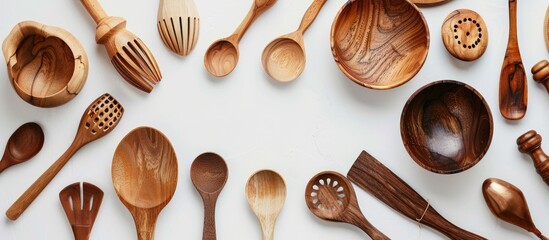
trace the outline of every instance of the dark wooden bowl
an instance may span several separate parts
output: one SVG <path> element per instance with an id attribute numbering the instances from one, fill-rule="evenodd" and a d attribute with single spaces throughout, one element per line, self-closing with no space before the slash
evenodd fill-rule
<path id="1" fill-rule="evenodd" d="M 474 89 L 468 85 L 457 81 L 445 80 L 431 83 L 416 91 L 409 99 L 405 105 L 401 117 L 401 136 L 406 149 L 415 162 L 424 168 L 435 173 L 448 174 L 457 173 L 470 168 L 480 161 L 490 146 L 493 132 L 493 119 L 488 105 L 480 94 Z"/>
<path id="2" fill-rule="evenodd" d="M 356 0 L 347 2 L 338 13 L 333 23 L 330 37 L 332 52 L 337 65 L 345 75 L 359 85 L 374 89 L 388 89 L 400 86 L 408 81 L 416 75 L 423 65 L 428 53 L 430 39 L 428 26 L 420 10 L 413 4 L 406 0 Z"/>

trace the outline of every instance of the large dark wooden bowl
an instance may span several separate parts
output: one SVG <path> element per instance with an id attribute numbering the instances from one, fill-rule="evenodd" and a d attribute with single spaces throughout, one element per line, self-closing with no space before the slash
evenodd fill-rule
<path id="1" fill-rule="evenodd" d="M 488 105 L 480 94 L 474 89 L 466 84 L 457 81 L 445 80 L 428 84 L 415 92 L 409 99 L 405 105 L 401 117 L 401 136 L 406 149 L 415 162 L 424 168 L 435 173 L 448 174 L 457 173 L 470 168 L 480 161 L 489 148 L 493 132 L 493 119 Z"/>

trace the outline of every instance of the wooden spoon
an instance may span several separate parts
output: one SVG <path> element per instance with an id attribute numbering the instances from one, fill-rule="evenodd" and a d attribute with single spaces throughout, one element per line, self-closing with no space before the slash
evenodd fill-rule
<path id="1" fill-rule="evenodd" d="M 545 14 L 544 25 L 544 36 L 547 49 L 549 52 L 549 7 L 548 7 Z"/>
<path id="2" fill-rule="evenodd" d="M 88 240 L 100 207 L 102 202 L 103 196 L 104 195 L 103 191 L 96 186 L 92 184 L 85 182 L 80 185 L 82 183 L 77 182 L 66 187 L 59 193 L 59 197 L 64 210 L 68 218 L 72 228 L 75 240 Z"/>
<path id="3" fill-rule="evenodd" d="M 199 17 L 197 8 L 193 0 L 160 0 L 160 4 L 158 12 L 157 25 L 159 33 L 165 45 L 172 51 L 182 56 L 187 56 L 194 48 L 198 39 L 199 33 Z"/>
<path id="4" fill-rule="evenodd" d="M 133 216 L 137 230 L 138 240 L 153 240 L 156 222 L 159 214 L 164 207 L 169 203 L 175 192 L 177 184 L 178 174 L 178 165 L 174 149 L 168 139 L 158 130 L 148 127 L 139 127 L 130 132 L 122 139 L 117 148 L 114 155 L 112 165 L 112 178 L 114 187 L 119 198 L 128 209 Z"/>
<path id="5" fill-rule="evenodd" d="M 239 53 L 238 44 L 244 34 L 249 27 L 255 20 L 260 15 L 274 4 L 275 4 L 277 0 L 254 0 L 254 3 L 243 21 L 231 36 L 218 40 L 210 45 L 204 57 L 204 63 L 208 72 L 217 77 L 223 77 L 232 72 L 238 63 Z"/>
<path id="6" fill-rule="evenodd" d="M 277 173 L 271 170 L 260 170 L 252 175 L 247 181 L 246 192 L 246 196 L 250 207 L 258 218 L 262 228 L 262 240 L 274 240 L 274 228 L 277 217 L 283 207 L 286 196 L 286 187 L 283 178 Z"/>
<path id="7" fill-rule="evenodd" d="M 534 234 L 543 240 L 548 240 L 548 238 L 542 235 L 533 222 L 528 206 L 522 191 L 513 185 L 503 180 L 494 178 L 490 178 L 485 180 L 482 186 L 483 195 L 488 206 L 492 213 L 504 221 L 522 228 Z"/>
<path id="8" fill-rule="evenodd" d="M 336 172 L 330 171 L 326 171 L 316 174 L 308 183 L 305 192 L 305 201 L 310 211 L 316 216 L 324 220 L 348 223 L 357 226 L 370 236 L 373 240 L 390 239 L 370 223 L 363 215 L 358 204 L 354 190 L 351 184 L 347 178 Z"/>
<path id="9" fill-rule="evenodd" d="M 517 0 L 509 0 L 509 36 L 507 48 L 500 75 L 499 94 L 499 103 L 500 111 L 503 117 L 509 120 L 518 120 L 523 118 L 526 113 L 528 100 L 526 74 L 521 58 L 517 35 L 517 15 L 516 11 L 517 7 Z"/>
<path id="10" fill-rule="evenodd" d="M 203 153 L 195 159 L 191 166 L 191 179 L 195 187 L 200 194 L 204 204 L 204 217 L 203 240 L 216 240 L 215 215 L 216 201 L 226 182 L 228 177 L 228 169 L 226 164 L 222 157 L 214 153 Z"/>
<path id="11" fill-rule="evenodd" d="M 7 217 L 12 220 L 16 220 L 51 181 L 75 153 L 81 148 L 87 144 L 103 137 L 112 131 L 116 127 L 124 113 L 124 109 L 120 103 L 111 95 L 106 93 L 101 96 L 88 106 L 82 117 L 75 137 L 73 142 L 63 155 L 46 170 L 11 206 L 6 213 Z"/>
<path id="12" fill-rule="evenodd" d="M 262 61 L 264 69 L 269 76 L 277 81 L 286 82 L 294 80 L 302 73 L 306 63 L 306 58 L 303 37 L 304 33 L 312 23 L 327 0 L 315 0 L 308 9 L 303 18 L 299 27 L 296 31 L 279 37 L 273 40 L 264 50 L 262 56 Z"/>
<path id="13" fill-rule="evenodd" d="M 7 143 L 4 154 L 0 162 L 0 173 L 9 167 L 26 161 L 30 159 L 38 153 L 41 149 L 43 145 L 44 141 L 44 134 L 42 128 L 38 124 L 33 122 L 29 122 L 24 124 L 17 129 L 10 137 Z"/>

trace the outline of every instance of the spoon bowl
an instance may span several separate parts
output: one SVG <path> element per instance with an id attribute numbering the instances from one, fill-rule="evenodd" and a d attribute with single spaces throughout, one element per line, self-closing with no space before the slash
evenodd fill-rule
<path id="1" fill-rule="evenodd" d="M 281 82 L 288 82 L 295 79 L 303 72 L 306 62 L 305 50 L 303 44 L 303 39 L 301 34 L 294 33 L 277 38 L 273 41 L 263 50 L 262 60 L 263 66 L 268 75 L 274 79 Z"/>
<path id="2" fill-rule="evenodd" d="M 239 55 L 238 43 L 235 43 L 228 38 L 226 39 L 221 39 L 213 43 L 208 49 L 205 56 L 204 63 L 207 70 L 213 75 L 217 77 L 222 77 L 227 75 L 232 72 L 238 63 Z"/>
<path id="3" fill-rule="evenodd" d="M 30 159 L 36 155 L 41 149 L 43 145 L 44 141 L 44 134 L 42 128 L 38 124 L 33 122 L 29 122 L 24 124 L 17 129 L 10 137 L 7 143 L 4 154 L 0 162 L 0 172 L 11 166 L 24 162 Z"/>

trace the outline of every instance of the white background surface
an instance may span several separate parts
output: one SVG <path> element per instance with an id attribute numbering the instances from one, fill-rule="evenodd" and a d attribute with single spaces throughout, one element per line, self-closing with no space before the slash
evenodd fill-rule
<path id="1" fill-rule="evenodd" d="M 268 42 L 278 36 L 295 30 L 312 0 L 280 0 L 253 24 L 240 43 L 240 61 L 234 72 L 221 80 L 210 76 L 203 67 L 203 54 L 212 41 L 231 34 L 249 10 L 252 0 L 197 0 L 201 23 L 199 43 L 190 56 L 183 58 L 171 53 L 162 43 L 156 28 L 158 1 L 144 0 L 100 1 L 108 14 L 128 19 L 128 29 L 140 36 L 154 54 L 162 70 L 163 80 L 150 95 L 144 94 L 123 81 L 112 66 L 103 47 L 94 42 L 95 24 L 78 0 L 0 0 L 0 36 L 5 37 L 16 23 L 27 19 L 65 28 L 81 41 L 89 56 L 90 70 L 88 80 L 80 95 L 67 104 L 53 109 L 40 109 L 27 104 L 16 95 L 8 80 L 5 66 L 0 70 L 0 146 L 4 146 L 8 138 L 17 127 L 28 121 L 38 121 L 45 130 L 46 141 L 42 151 L 31 161 L 11 168 L 0 174 L 0 211 L 5 211 L 36 178 L 60 156 L 72 141 L 84 109 L 103 92 L 110 92 L 124 105 L 126 112 L 119 126 L 109 136 L 82 148 L 15 223 L 0 216 L 0 240 L 72 239 L 72 233 L 58 198 L 58 191 L 75 181 L 88 181 L 104 189 L 105 196 L 92 233 L 92 239 L 136 239 L 133 219 L 115 194 L 111 179 L 111 163 L 114 150 L 123 136 L 136 127 L 146 125 L 159 129 L 169 137 L 176 149 L 179 163 L 179 181 L 175 196 L 159 217 L 156 230 L 156 239 L 201 239 L 203 213 L 201 200 L 190 181 L 189 170 L 192 160 L 202 152 L 213 151 L 224 157 L 229 166 L 230 176 L 217 204 L 217 239 L 261 239 L 260 227 L 246 200 L 244 187 L 247 179 L 256 170 L 270 168 L 282 174 L 287 182 L 287 199 L 276 226 L 275 238 L 280 239 L 366 239 L 366 235 L 355 227 L 322 221 L 309 213 L 304 201 L 304 188 L 310 177 L 322 170 L 334 170 L 345 174 L 362 149 L 367 150 L 413 187 L 444 216 L 457 225 L 491 239 L 537 239 L 518 228 L 496 219 L 487 208 L 481 193 L 481 184 L 487 177 L 498 177 L 507 180 L 523 190 L 540 231 L 549 233 L 549 190 L 535 172 L 532 162 L 516 150 L 515 138 L 532 127 L 548 138 L 549 98 L 545 90 L 528 76 L 530 102 L 526 118 L 517 122 L 505 122 L 499 113 L 497 95 L 500 69 L 506 47 L 508 31 L 507 0 L 454 0 L 436 7 L 422 9 L 429 24 L 431 37 L 430 51 L 424 66 L 416 77 L 401 87 L 383 92 L 362 88 L 346 78 L 334 63 L 329 45 L 330 26 L 344 0 L 329 0 L 305 36 L 307 67 L 299 79 L 289 84 L 280 84 L 268 78 L 261 66 L 261 52 Z M 450 176 L 431 173 L 416 165 L 404 149 L 399 132 L 400 112 L 407 98 L 418 88 L 434 80 L 455 79 L 471 85 L 484 95 L 492 110 L 495 128 L 491 147 L 482 161 L 470 170 Z M 440 38 L 440 27 L 446 15 L 456 8 L 469 8 L 478 12 L 486 21 L 490 37 L 488 49 L 482 58 L 472 63 L 457 61 L 445 49 Z M 363 212 L 372 223 L 393 239 L 439 239 L 443 236 L 404 217 L 362 190 L 355 188 Z M 518 2 L 518 34 L 524 65 L 527 71 L 538 61 L 549 57 L 543 39 L 543 20 L 548 1 L 530 0 Z"/>

